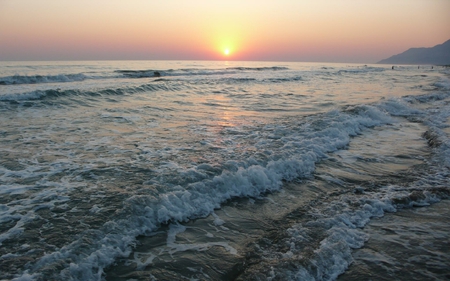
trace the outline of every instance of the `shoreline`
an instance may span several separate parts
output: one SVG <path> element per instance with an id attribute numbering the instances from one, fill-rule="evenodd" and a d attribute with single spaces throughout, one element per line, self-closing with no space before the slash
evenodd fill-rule
<path id="1" fill-rule="evenodd" d="M 353 250 L 352 254 L 354 261 L 345 272 L 338 277 L 338 281 L 371 280 L 450 280 L 450 274 L 448 270 L 450 266 L 450 200 L 445 199 L 428 206 L 402 209 L 395 213 L 389 213 L 380 218 L 374 218 L 362 229 L 370 238 L 362 248 Z"/>

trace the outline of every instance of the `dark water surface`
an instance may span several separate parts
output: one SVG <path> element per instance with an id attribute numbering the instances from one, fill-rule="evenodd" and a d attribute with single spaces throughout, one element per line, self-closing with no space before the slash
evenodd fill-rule
<path id="1" fill-rule="evenodd" d="M 0 67 L 0 270 L 0 279 L 11 280 L 337 280 L 406 278 L 442 279 L 449 278 L 443 270 L 448 264 L 448 213 L 444 207 L 449 196 L 450 142 L 450 73 L 445 69 L 369 65 L 245 62 L 140 61 L 136 62 L 1 62 Z"/>
<path id="2" fill-rule="evenodd" d="M 346 272 L 337 279 L 340 280 L 450 280 L 450 200 L 444 200 L 431 206 L 407 209 L 372 220 L 363 230 L 370 235 L 370 239 L 366 242 L 363 248 L 354 251 L 353 256 L 355 260 Z"/>

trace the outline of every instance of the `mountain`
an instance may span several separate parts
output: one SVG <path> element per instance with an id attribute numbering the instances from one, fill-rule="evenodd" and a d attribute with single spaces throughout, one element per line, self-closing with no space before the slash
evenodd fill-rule
<path id="1" fill-rule="evenodd" d="M 430 48 L 411 48 L 404 52 L 390 57 L 391 58 L 383 59 L 377 63 L 384 64 L 423 64 L 446 65 L 450 65 L 450 39 L 442 44 L 440 44 Z"/>

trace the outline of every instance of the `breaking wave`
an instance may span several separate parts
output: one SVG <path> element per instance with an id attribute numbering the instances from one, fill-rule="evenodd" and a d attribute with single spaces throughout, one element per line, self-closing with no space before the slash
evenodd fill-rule
<path id="1" fill-rule="evenodd" d="M 52 99 L 63 97 L 75 97 L 79 96 L 94 97 L 111 96 L 115 95 L 119 96 L 143 92 L 154 92 L 162 90 L 170 91 L 171 89 L 167 86 L 163 84 L 157 83 L 152 83 L 144 85 L 120 88 L 102 89 L 97 91 L 69 90 L 54 89 L 46 90 L 38 90 L 30 92 L 12 94 L 0 95 L 0 101 L 9 102 L 16 103 L 14 102 L 47 100 Z"/>
<path id="2" fill-rule="evenodd" d="M 71 74 L 49 75 L 34 75 L 30 76 L 24 75 L 16 75 L 12 76 L 0 77 L 0 85 L 11 85 L 30 84 L 51 83 L 72 82 L 81 81 L 90 78 L 84 74 L 80 73 L 78 74 Z"/>

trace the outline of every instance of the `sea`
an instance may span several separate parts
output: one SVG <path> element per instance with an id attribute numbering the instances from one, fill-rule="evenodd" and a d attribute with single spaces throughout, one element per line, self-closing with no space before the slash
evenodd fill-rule
<path id="1" fill-rule="evenodd" d="M 440 66 L 214 61 L 114 61 L 8 62 L 0 62 L 0 280 L 190 280 L 450 280 L 450 69 Z"/>

